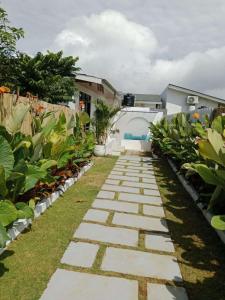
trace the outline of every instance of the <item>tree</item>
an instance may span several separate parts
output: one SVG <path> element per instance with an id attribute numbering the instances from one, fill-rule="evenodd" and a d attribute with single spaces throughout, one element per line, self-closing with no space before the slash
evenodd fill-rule
<path id="1" fill-rule="evenodd" d="M 48 51 L 46 55 L 39 52 L 33 57 L 31 57 L 26 54 L 20 54 L 19 60 L 18 62 L 19 64 L 17 72 L 17 79 L 21 94 L 26 94 L 28 91 L 34 95 L 38 95 L 39 98 L 43 100 L 51 103 L 64 102 L 70 101 L 72 96 L 74 95 L 75 87 L 75 79 L 76 72 L 80 70 L 80 68 L 76 67 L 76 62 L 78 61 L 78 57 L 68 56 L 63 58 L 63 52 L 61 51 L 54 53 Z"/>
<path id="2" fill-rule="evenodd" d="M 7 14 L 4 9 L 0 7 L 0 85 L 6 84 L 10 82 L 11 83 L 15 82 L 14 71 L 16 65 L 17 57 L 18 53 L 16 49 L 16 43 L 20 38 L 24 36 L 24 33 L 22 28 L 17 28 L 10 25 Z"/>

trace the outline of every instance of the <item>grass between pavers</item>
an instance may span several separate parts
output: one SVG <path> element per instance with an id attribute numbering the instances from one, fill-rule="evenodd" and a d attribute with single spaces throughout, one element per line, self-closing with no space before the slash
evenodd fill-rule
<path id="1" fill-rule="evenodd" d="M 106 158 L 99 158 L 95 159 L 95 164 L 86 174 L 81 177 L 79 181 L 63 194 L 63 196 L 55 202 L 53 206 L 46 211 L 43 215 L 34 221 L 30 231 L 20 235 L 17 241 L 14 241 L 4 253 L 0 257 L 0 300 L 38 300 L 45 288 L 51 276 L 60 264 L 60 260 L 69 243 L 72 238 L 74 232 L 80 223 L 84 215 L 90 206 L 115 163 L 116 157 Z"/>
<path id="2" fill-rule="evenodd" d="M 175 245 L 177 258 L 180 264 L 182 274 L 185 286 L 190 300 L 225 300 L 225 245 L 219 239 L 217 235 L 204 218 L 202 214 L 198 209 L 194 202 L 186 192 L 171 169 L 167 162 L 163 160 L 159 160 L 158 162 L 154 162 L 156 178 L 164 204 L 169 230 Z"/>

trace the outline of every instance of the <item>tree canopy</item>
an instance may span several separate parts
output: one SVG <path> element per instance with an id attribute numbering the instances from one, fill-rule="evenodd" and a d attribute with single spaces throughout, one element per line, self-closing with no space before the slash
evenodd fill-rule
<path id="1" fill-rule="evenodd" d="M 17 41 L 24 36 L 24 32 L 22 28 L 11 27 L 6 11 L 0 7 L 0 86 L 5 85 L 16 91 L 19 86 L 21 95 L 25 95 L 30 93 L 45 101 L 53 103 L 70 101 L 75 92 L 75 78 L 76 72 L 80 70 L 76 65 L 79 57 L 68 56 L 64 57 L 62 51 L 54 53 L 49 51 L 45 54 L 39 52 L 32 57 L 24 53 L 17 51 L 16 46 Z"/>
<path id="2" fill-rule="evenodd" d="M 13 75 L 13 70 L 15 67 L 16 62 L 16 58 L 18 53 L 16 49 L 16 42 L 21 38 L 24 36 L 24 32 L 22 28 L 17 28 L 10 25 L 6 11 L 0 7 L 0 84 L 12 84 L 15 80 L 14 76 Z"/>
<path id="3" fill-rule="evenodd" d="M 29 92 L 48 102 L 55 103 L 61 101 L 69 101 L 74 94 L 75 86 L 75 82 L 74 78 L 76 73 L 79 69 L 76 65 L 78 58 L 70 56 L 64 57 L 62 51 L 55 53 L 48 51 L 45 55 L 39 52 L 33 57 L 31 57 L 26 54 L 21 54 L 18 61 L 19 65 L 17 72 L 17 80 L 22 94 Z"/>

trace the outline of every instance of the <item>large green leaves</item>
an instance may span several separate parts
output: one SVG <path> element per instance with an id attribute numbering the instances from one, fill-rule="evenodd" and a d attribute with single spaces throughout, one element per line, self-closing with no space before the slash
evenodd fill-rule
<path id="1" fill-rule="evenodd" d="M 0 165 L 0 197 L 1 195 L 4 199 L 6 195 L 7 195 L 8 191 L 6 184 L 5 175 L 5 171 L 4 167 Z"/>
<path id="2" fill-rule="evenodd" d="M 5 177 L 8 177 L 10 173 L 13 168 L 14 162 L 14 157 L 13 152 L 9 144 L 6 139 L 1 136 L 0 137 L 0 165 L 3 166 L 3 167 L 5 171 Z"/>
<path id="3" fill-rule="evenodd" d="M 189 121 L 188 116 L 182 113 L 176 115 L 170 120 L 163 118 L 158 124 L 150 123 L 150 129 L 152 136 L 152 148 L 160 149 L 163 153 L 171 157 L 179 163 L 188 162 L 192 162 L 197 161 L 198 157 L 196 150 L 197 146 L 195 142 L 196 131 Z"/>
<path id="4" fill-rule="evenodd" d="M 212 123 L 211 128 L 215 130 L 219 133 L 222 134 L 224 133 L 225 123 L 225 116 L 219 116 L 215 118 Z"/>
<path id="5" fill-rule="evenodd" d="M 19 218 L 25 218 L 27 219 L 32 218 L 32 220 L 34 216 L 34 212 L 32 208 L 25 203 L 23 202 L 17 202 L 15 205 L 15 206 L 18 211 L 17 211 Z"/>
<path id="6" fill-rule="evenodd" d="M 32 165 L 28 165 L 28 170 L 26 174 L 26 179 L 24 191 L 25 192 L 33 188 L 40 179 L 44 178 L 47 174 L 46 170 L 41 170 L 38 166 Z"/>
<path id="7" fill-rule="evenodd" d="M 17 211 L 14 205 L 9 201 L 2 201 L 4 200 L 0 201 L 0 223 L 5 227 L 9 225 L 14 221 L 17 219 Z"/>
<path id="8" fill-rule="evenodd" d="M 225 171 L 223 170 L 216 170 L 207 166 L 208 165 L 202 164 L 184 164 L 183 167 L 187 169 L 191 169 L 198 173 L 206 183 L 211 184 L 216 186 L 219 185 L 225 188 Z"/>
<path id="9" fill-rule="evenodd" d="M 8 132 L 13 135 L 19 131 L 20 131 L 23 121 L 26 115 L 29 110 L 30 106 L 26 104 L 22 103 L 20 103 L 13 107 L 12 113 L 6 121 L 5 125 Z"/>
<path id="10" fill-rule="evenodd" d="M 214 216 L 211 221 L 211 224 L 215 229 L 220 230 L 225 230 L 225 215 L 216 215 L 218 216 Z"/>
<path id="11" fill-rule="evenodd" d="M 209 128 L 207 131 L 207 139 L 203 139 L 198 142 L 199 148 L 199 152 L 204 159 L 208 159 L 213 161 L 223 166 L 225 166 L 225 150 L 224 145 L 225 143 L 223 138 L 221 134 L 220 134 L 216 131 Z"/>
<path id="12" fill-rule="evenodd" d="M 6 241 L 10 239 L 7 233 L 6 228 L 19 218 L 26 218 L 26 219 L 35 217 L 34 216 L 34 210 L 25 203 L 21 202 L 16 203 L 15 207 L 10 201 L 6 200 L 2 200 L 1 202 L 0 200 L 0 248 L 5 247 Z"/>

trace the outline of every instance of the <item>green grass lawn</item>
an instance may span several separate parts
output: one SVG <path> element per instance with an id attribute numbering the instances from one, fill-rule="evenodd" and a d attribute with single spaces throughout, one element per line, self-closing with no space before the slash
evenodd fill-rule
<path id="1" fill-rule="evenodd" d="M 19 236 L 0 257 L 0 300 L 30 300 L 39 299 L 53 273 L 59 265 L 60 260 L 72 237 L 75 230 L 80 223 L 84 215 L 94 199 L 108 174 L 111 170 L 117 158 L 113 157 L 108 158 L 99 158 L 95 159 L 95 165 L 74 185 L 59 199 L 40 217 L 34 221 L 31 230 Z"/>
<path id="2" fill-rule="evenodd" d="M 225 246 L 219 239 L 216 233 L 207 222 L 190 197 L 186 192 L 167 163 L 161 160 L 155 164 L 155 168 L 157 180 L 166 210 L 166 215 L 170 232 L 176 248 L 176 252 L 181 269 L 186 289 L 190 300 L 225 300 Z"/>

